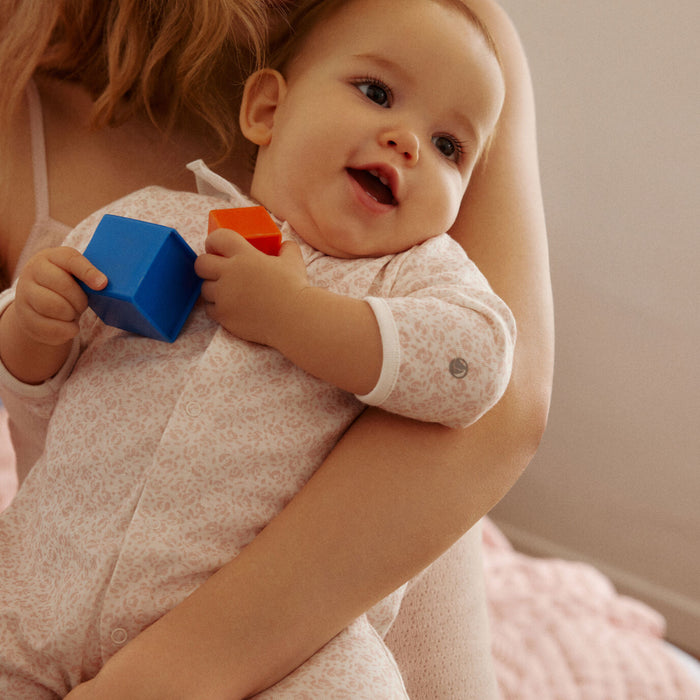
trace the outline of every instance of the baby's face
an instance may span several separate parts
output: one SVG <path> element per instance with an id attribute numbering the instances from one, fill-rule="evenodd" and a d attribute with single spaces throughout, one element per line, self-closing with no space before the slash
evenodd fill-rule
<path id="1" fill-rule="evenodd" d="M 271 142 L 260 149 L 251 193 L 278 216 L 287 220 L 310 245 L 328 254 L 343 257 L 376 256 L 401 251 L 451 228 L 476 162 L 498 119 L 505 91 L 499 64 L 476 29 L 456 10 L 431 0 L 354 0 L 314 30 L 287 71 L 287 90 L 276 110 Z"/>

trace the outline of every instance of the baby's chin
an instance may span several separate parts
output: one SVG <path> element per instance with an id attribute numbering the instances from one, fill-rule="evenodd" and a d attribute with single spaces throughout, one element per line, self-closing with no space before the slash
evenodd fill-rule
<path id="1" fill-rule="evenodd" d="M 402 251 L 387 248 L 365 241 L 349 241 L 341 234 L 337 235 L 334 239 L 317 239 L 313 236 L 305 237 L 303 233 L 295 229 L 300 237 L 313 247 L 326 255 L 342 259 L 378 258 L 387 255 L 392 255 Z"/>
<path id="2" fill-rule="evenodd" d="M 272 212 L 277 216 L 288 223 L 298 236 L 313 248 L 326 255 L 343 259 L 376 258 L 403 252 L 415 244 L 388 240 L 390 236 L 383 240 L 369 234 L 363 235 L 354 225 L 344 229 L 337 221 L 330 221 L 324 216 L 317 218 L 314 212 L 297 208 L 292 208 L 285 210 L 283 206 L 278 212 Z M 426 239 L 423 234 L 421 240 Z"/>
<path id="3" fill-rule="evenodd" d="M 336 236 L 333 240 L 327 239 L 317 239 L 313 236 L 306 237 L 304 233 L 295 228 L 296 232 L 305 242 L 326 255 L 338 258 L 346 259 L 378 258 L 398 254 L 411 248 L 416 244 L 406 245 L 378 245 L 376 241 L 365 241 L 349 240 L 341 234 Z"/>
<path id="4" fill-rule="evenodd" d="M 366 242 L 355 240 L 345 231 L 337 229 L 321 221 L 303 216 L 295 215 L 297 212 L 290 212 L 287 217 L 281 216 L 279 217 L 287 222 L 294 231 L 303 241 L 316 250 L 326 255 L 343 259 L 353 259 L 367 257 L 376 257 L 369 249 Z"/>

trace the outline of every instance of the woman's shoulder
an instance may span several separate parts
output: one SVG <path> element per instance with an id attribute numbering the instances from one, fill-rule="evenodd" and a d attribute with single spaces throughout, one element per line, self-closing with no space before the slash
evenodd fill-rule
<path id="1" fill-rule="evenodd" d="M 10 281 L 34 222 L 35 215 L 31 150 L 31 139 L 28 127 L 28 108 L 23 104 L 9 124 L 9 134 L 0 164 L 0 270 L 4 279 L 3 284 Z"/>
<path id="2" fill-rule="evenodd" d="M 144 116 L 133 116 L 122 124 L 97 128 L 92 126 L 94 102 L 83 86 L 65 81 L 45 79 L 39 82 L 45 129 L 51 216 L 73 227 L 95 211 L 131 193 L 155 185 L 173 190 L 193 189 L 194 179 L 184 166 L 194 158 L 207 155 L 209 140 L 194 128 L 188 131 L 176 130 L 164 133 Z"/>

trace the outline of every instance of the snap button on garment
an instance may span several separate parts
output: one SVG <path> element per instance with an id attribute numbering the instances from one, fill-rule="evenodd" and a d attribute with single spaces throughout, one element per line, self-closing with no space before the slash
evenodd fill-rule
<path id="1" fill-rule="evenodd" d="M 454 358 L 450 363 L 449 370 L 453 377 L 460 379 L 465 378 L 468 373 L 468 365 L 467 361 L 462 358 Z"/>
<path id="2" fill-rule="evenodd" d="M 114 644 L 120 646 L 125 644 L 128 639 L 128 635 L 125 629 L 121 628 L 115 628 L 111 633 L 111 639 Z"/>
<path id="3" fill-rule="evenodd" d="M 191 417 L 198 417 L 202 411 L 201 404 L 195 401 L 190 401 L 186 406 L 186 413 Z"/>

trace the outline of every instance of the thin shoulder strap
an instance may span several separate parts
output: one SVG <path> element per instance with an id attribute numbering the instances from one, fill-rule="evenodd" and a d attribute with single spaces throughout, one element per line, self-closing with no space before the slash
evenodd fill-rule
<path id="1" fill-rule="evenodd" d="M 35 203 L 35 217 L 37 221 L 49 219 L 49 202 L 48 177 L 43 116 L 40 94 L 35 83 L 32 79 L 28 84 L 26 90 L 26 97 L 28 102 L 32 157 Z"/>

